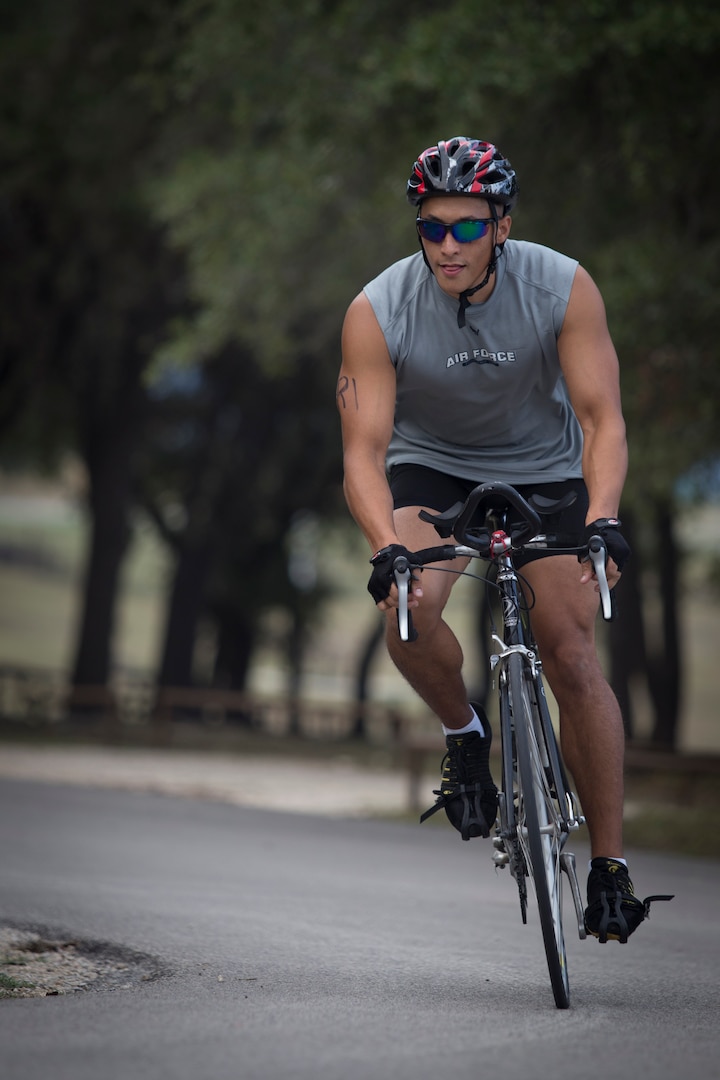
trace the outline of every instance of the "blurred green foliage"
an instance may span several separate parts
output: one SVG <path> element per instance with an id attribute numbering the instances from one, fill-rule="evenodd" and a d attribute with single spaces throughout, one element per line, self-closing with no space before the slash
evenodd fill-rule
<path id="1" fill-rule="evenodd" d="M 449 0 L 441 7 L 423 0 L 409 6 L 394 0 L 282 0 L 146 0 L 99 6 L 89 0 L 31 0 L 3 14 L 0 47 L 0 228 L 5 254 L 0 270 L 0 419 L 5 451 L 46 458 L 70 445 L 84 456 L 98 498 L 112 484 L 101 465 L 124 447 L 124 480 L 115 484 L 120 500 L 144 499 L 178 551 L 183 529 L 171 533 L 164 507 L 183 505 L 186 525 L 205 472 L 182 471 L 192 397 L 173 412 L 170 376 L 179 368 L 200 371 L 207 393 L 198 396 L 196 419 L 212 448 L 224 431 L 223 478 L 213 480 L 216 502 L 204 500 L 205 529 L 224 529 L 225 541 L 208 552 L 216 581 L 242 522 L 242 560 L 232 559 L 233 593 L 247 598 L 285 563 L 285 538 L 298 511 L 299 471 L 303 505 L 327 514 L 339 506 L 339 437 L 331 399 L 344 309 L 367 280 L 417 244 L 403 186 L 418 151 L 441 138 L 463 133 L 496 141 L 517 168 L 521 194 L 512 234 L 556 247 L 582 260 L 601 286 L 620 357 L 631 448 L 628 496 L 636 509 L 673 498 L 676 482 L 692 464 L 718 455 L 720 370 L 717 360 L 720 223 L 713 190 L 720 153 L 720 10 L 712 0 L 659 4 L 651 0 L 591 0 L 577 6 L 556 0 Z M 276 567 L 241 569 L 270 535 L 275 538 Z M 180 413 L 176 464 L 168 463 L 168 417 Z M 261 532 L 240 511 L 254 505 Z M 269 437 L 257 463 L 258 429 Z"/>

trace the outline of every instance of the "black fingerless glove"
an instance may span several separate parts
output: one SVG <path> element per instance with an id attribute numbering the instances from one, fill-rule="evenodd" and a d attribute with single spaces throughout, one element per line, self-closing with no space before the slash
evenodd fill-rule
<path id="1" fill-rule="evenodd" d="M 615 563 L 619 571 L 622 571 L 631 554 L 631 549 L 620 531 L 621 522 L 615 518 L 598 519 L 587 525 L 584 532 L 583 543 L 587 544 L 592 536 L 599 535 L 605 543 L 608 555 Z"/>
<path id="2" fill-rule="evenodd" d="M 398 556 L 405 556 L 408 560 L 412 560 L 412 552 L 400 544 L 393 544 L 379 550 L 370 560 L 373 570 L 367 587 L 369 592 L 377 604 L 386 599 L 395 580 L 393 569 L 393 563 Z"/>

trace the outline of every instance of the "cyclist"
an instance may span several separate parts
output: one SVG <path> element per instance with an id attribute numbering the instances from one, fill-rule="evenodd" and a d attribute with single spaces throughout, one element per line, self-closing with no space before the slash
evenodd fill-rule
<path id="1" fill-rule="evenodd" d="M 497 813 L 497 791 L 488 765 L 492 734 L 483 708 L 470 704 L 461 671 L 463 658 L 459 642 L 442 616 L 455 576 L 430 572 L 414 583 L 410 602 L 419 637 L 412 643 L 402 643 L 397 630 L 393 558 L 438 542 L 433 526 L 418 520 L 419 510 L 445 511 L 482 481 L 502 480 L 515 485 L 525 497 L 535 492 L 554 498 L 574 490 L 577 500 L 546 527 L 584 537 L 600 532 L 609 550 L 608 581 L 614 586 L 630 552 L 616 519 L 628 461 L 616 353 L 608 330 L 602 297 L 589 274 L 574 260 L 547 247 L 509 238 L 518 182 L 513 168 L 493 144 L 473 138 L 453 137 L 423 151 L 414 164 L 406 191 L 415 212 L 420 251 L 391 266 L 367 285 L 349 306 L 342 331 L 343 358 L 336 396 L 343 429 L 345 492 L 349 508 L 374 553 L 368 588 L 380 610 L 387 613 L 387 647 L 396 667 L 440 720 L 447 745 L 437 802 L 422 818 L 442 808 L 464 839 L 489 835 Z M 590 565 L 567 555 L 519 562 L 535 600 L 532 623 L 548 680 L 559 705 L 563 753 L 576 784 L 590 831 L 592 858 L 588 884 L 587 930 L 601 939 L 626 940 L 646 915 L 644 905 L 635 897 L 622 849 L 624 732 L 618 704 L 601 671 L 593 637 L 598 603 Z"/>

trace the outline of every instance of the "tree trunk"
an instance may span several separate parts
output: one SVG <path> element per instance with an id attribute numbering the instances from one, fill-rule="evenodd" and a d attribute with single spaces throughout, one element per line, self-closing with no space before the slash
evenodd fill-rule
<path id="1" fill-rule="evenodd" d="M 130 534 L 128 521 L 131 496 L 131 440 L 116 432 L 100 447 L 86 456 L 90 482 L 89 506 L 91 514 L 91 529 L 83 592 L 82 609 L 72 676 L 73 691 L 70 697 L 69 706 L 71 714 L 86 716 L 96 711 L 105 711 L 100 704 L 100 688 L 107 687 L 111 673 L 112 645 L 119 577 Z M 93 708 L 90 694 L 80 688 L 98 688 L 98 706 Z"/>
<path id="2" fill-rule="evenodd" d="M 218 629 L 218 636 L 213 675 L 213 684 L 224 688 L 243 691 L 246 686 L 249 668 L 255 641 L 255 619 L 249 619 L 241 609 L 227 607 L 221 609 L 215 608 L 212 613 Z"/>
<path id="3" fill-rule="evenodd" d="M 631 690 L 632 676 L 647 675 L 647 658 L 642 606 L 641 557 L 636 548 L 634 524 L 630 515 L 623 512 L 623 532 L 635 554 L 627 563 L 616 591 L 618 618 L 609 625 L 609 639 L 610 683 L 620 705 L 626 736 L 631 739 L 636 735 Z"/>
<path id="4" fill-rule="evenodd" d="M 158 687 L 187 687 L 193 685 L 193 664 L 198 622 L 203 612 L 205 601 L 205 590 L 210 563 L 210 544 L 206 542 L 190 545 L 184 545 L 180 548 L 168 604 L 162 656 L 158 678 Z"/>
<path id="5" fill-rule="evenodd" d="M 359 658 L 355 682 L 355 699 L 356 711 L 350 735 L 351 738 L 362 739 L 366 738 L 365 707 L 369 698 L 369 691 L 368 687 L 371 669 L 378 650 L 385 637 L 385 618 L 377 618 L 363 644 Z"/>
<path id="6" fill-rule="evenodd" d="M 305 655 L 307 640 L 307 621 L 303 612 L 295 606 L 290 611 L 292 622 L 286 642 L 286 653 L 288 664 L 287 696 L 289 708 L 288 715 L 288 733 L 297 736 L 302 735 L 300 705 L 299 706 L 303 674 L 303 660 Z"/>
<path id="7" fill-rule="evenodd" d="M 666 504 L 660 504 L 656 511 L 656 533 L 658 540 L 658 556 L 657 560 L 662 610 L 662 643 L 660 653 L 648 667 L 649 684 L 655 710 L 655 722 L 653 732 L 653 742 L 664 748 L 675 748 L 676 744 L 682 686 L 682 666 L 679 629 L 679 583 L 680 551 L 674 534 L 672 509 Z"/>
<path id="8" fill-rule="evenodd" d="M 212 614 L 217 627 L 217 643 L 213 673 L 213 686 L 244 692 L 255 641 L 256 621 L 248 617 L 242 609 L 227 607 L 213 609 Z M 252 713 L 247 710 L 237 711 L 227 710 L 227 721 L 240 725 L 250 725 L 255 721 Z"/>

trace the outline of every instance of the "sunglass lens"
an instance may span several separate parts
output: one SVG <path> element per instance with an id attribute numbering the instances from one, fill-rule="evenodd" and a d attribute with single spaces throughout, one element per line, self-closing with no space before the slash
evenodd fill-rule
<path id="1" fill-rule="evenodd" d="M 460 243 L 465 243 L 474 241 L 481 238 L 486 234 L 488 226 L 484 221 L 468 220 L 459 222 L 453 226 L 452 231 L 454 238 Z"/>
<path id="2" fill-rule="evenodd" d="M 422 238 L 432 243 L 441 244 L 449 230 L 458 243 L 468 243 L 482 238 L 488 230 L 488 224 L 481 220 L 466 220 L 460 221 L 450 226 L 441 223 L 418 218 L 417 223 L 419 233 Z"/>
<path id="3" fill-rule="evenodd" d="M 446 229 L 443 224 L 435 222 L 423 220 L 418 220 L 418 227 L 421 237 L 433 243 L 441 243 L 446 235 Z"/>

